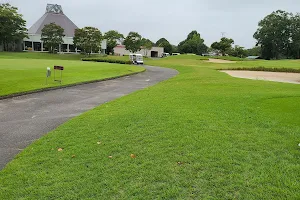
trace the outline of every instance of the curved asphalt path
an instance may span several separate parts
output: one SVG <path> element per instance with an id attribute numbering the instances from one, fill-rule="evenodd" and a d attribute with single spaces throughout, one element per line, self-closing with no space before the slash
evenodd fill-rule
<path id="1" fill-rule="evenodd" d="M 144 66 L 148 71 L 141 73 L 112 80 L 76 86 L 62 89 L 26 95 L 9 99 L 0 100 L 0 170 L 4 168 L 7 163 L 13 159 L 16 154 L 17 154 L 34 141 L 54 129 L 68 120 L 84 112 L 92 109 L 102 104 L 144 88 L 154 85 L 159 82 L 166 80 L 178 74 L 176 70 L 165 68 Z"/>

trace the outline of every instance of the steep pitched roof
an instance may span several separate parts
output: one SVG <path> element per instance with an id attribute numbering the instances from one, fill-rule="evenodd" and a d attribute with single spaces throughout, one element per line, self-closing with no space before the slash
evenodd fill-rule
<path id="1" fill-rule="evenodd" d="M 79 28 L 64 14 L 61 6 L 60 5 L 52 4 L 48 4 L 46 9 L 46 13 L 28 30 L 29 35 L 30 34 L 41 34 L 41 31 L 44 27 L 46 25 L 54 22 L 55 24 L 60 26 L 65 30 L 64 33 L 66 37 L 74 37 L 75 29 Z"/>

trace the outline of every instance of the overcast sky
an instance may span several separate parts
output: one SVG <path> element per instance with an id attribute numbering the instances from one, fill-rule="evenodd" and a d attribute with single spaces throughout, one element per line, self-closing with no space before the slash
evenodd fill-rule
<path id="1" fill-rule="evenodd" d="M 235 44 L 249 48 L 255 45 L 255 41 L 253 35 L 257 28 L 258 22 L 271 12 L 279 9 L 295 13 L 300 11 L 300 0 L 216 0 L 212 1 L 208 0 L 129 0 L 32 0 L 0 0 L 3 3 L 7 2 L 19 8 L 20 13 L 24 15 L 28 28 L 32 25 L 44 14 L 47 3 L 59 4 L 62 5 L 64 12 L 78 27 L 90 26 L 94 26 L 98 28 L 103 32 L 110 30 L 117 30 L 125 35 L 132 31 L 138 32 L 144 37 L 156 42 L 159 38 L 164 37 L 168 39 L 171 43 L 176 45 L 187 37 L 187 34 L 193 30 L 197 30 L 205 40 L 205 44 L 209 45 L 213 42 L 220 39 L 222 32 L 226 32 L 225 36 L 235 39 Z"/>

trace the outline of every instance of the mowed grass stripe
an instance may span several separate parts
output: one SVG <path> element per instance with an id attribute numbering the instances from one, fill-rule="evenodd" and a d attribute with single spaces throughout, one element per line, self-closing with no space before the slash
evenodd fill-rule
<path id="1" fill-rule="evenodd" d="M 180 72 L 178 76 L 155 86 L 103 105 L 68 122 L 27 148 L 0 173 L 0 198 L 13 199 L 24 197 L 30 199 L 48 198 L 81 199 L 85 198 L 98 199 L 106 198 L 113 199 L 282 199 L 299 199 L 300 151 L 298 146 L 300 135 L 299 113 L 300 105 L 299 101 L 300 91 L 298 85 L 240 79 L 236 79 L 212 69 L 214 65 L 190 58 L 150 61 L 149 64 L 175 68 Z M 138 158 L 132 159 L 130 154 L 135 154 Z M 59 153 L 58 148 L 64 148 Z"/>

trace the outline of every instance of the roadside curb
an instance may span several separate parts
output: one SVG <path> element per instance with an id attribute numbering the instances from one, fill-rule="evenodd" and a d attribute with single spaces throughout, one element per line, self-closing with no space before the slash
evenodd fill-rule
<path id="1" fill-rule="evenodd" d="M 123 75 L 107 78 L 106 78 L 99 80 L 86 81 L 84 82 L 70 84 L 62 86 L 58 86 L 46 88 L 33 90 L 24 92 L 16 93 L 3 96 L 0 96 L 0 100 L 3 100 L 12 98 L 26 95 L 38 93 L 50 91 L 62 89 L 76 86 L 88 84 L 100 82 L 106 81 L 108 80 L 112 80 L 128 76 L 130 76 L 145 72 L 146 71 L 145 67 L 143 70 L 139 72 L 135 72 Z"/>

